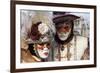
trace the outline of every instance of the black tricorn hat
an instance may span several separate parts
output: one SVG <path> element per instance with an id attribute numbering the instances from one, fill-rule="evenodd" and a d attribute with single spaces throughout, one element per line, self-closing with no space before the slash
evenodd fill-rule
<path id="1" fill-rule="evenodd" d="M 73 21 L 76 19 L 81 18 L 75 15 L 67 13 L 69 14 L 62 13 L 64 14 L 59 14 L 58 16 L 58 14 L 54 16 L 53 21 L 55 24 L 56 25 L 60 23 Z"/>

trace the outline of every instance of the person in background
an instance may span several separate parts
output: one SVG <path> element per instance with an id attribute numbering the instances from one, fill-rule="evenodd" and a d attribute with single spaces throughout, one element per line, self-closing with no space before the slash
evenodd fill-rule
<path id="1" fill-rule="evenodd" d="M 76 60 L 88 60 L 89 58 L 89 49 L 88 42 L 88 38 L 81 36 L 74 35 L 74 31 L 73 33 L 74 27 L 74 20 L 81 18 L 75 15 L 64 12 L 54 12 L 54 14 L 53 23 L 55 24 L 56 32 L 55 37 L 54 35 L 55 39 L 55 43 L 56 43 L 53 49 L 54 49 L 54 61 L 69 61 L 73 60 L 71 61 Z"/>

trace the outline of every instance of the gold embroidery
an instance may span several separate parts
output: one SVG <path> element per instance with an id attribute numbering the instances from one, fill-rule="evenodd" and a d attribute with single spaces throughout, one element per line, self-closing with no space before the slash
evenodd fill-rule
<path id="1" fill-rule="evenodd" d="M 70 59 L 72 55 L 70 52 L 70 48 L 72 45 L 73 44 L 69 43 L 66 45 L 61 45 L 61 47 L 60 54 L 61 52 L 62 54 L 64 50 L 65 51 L 64 49 L 67 49 L 66 52 L 66 54 L 62 56 L 61 55 L 61 54 L 60 55 L 58 54 L 56 55 L 56 59 L 59 59 L 59 57 L 61 61 L 61 58 L 66 58 L 67 60 L 71 60 Z M 66 47 L 67 48 L 65 48 L 65 47 Z M 63 47 L 63 50 L 62 49 Z"/>

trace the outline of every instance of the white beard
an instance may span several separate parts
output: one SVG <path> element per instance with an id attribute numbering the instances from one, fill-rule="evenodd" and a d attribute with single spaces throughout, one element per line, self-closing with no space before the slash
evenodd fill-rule
<path id="1" fill-rule="evenodd" d="M 65 33 L 64 32 L 60 33 L 58 33 L 58 35 L 59 39 L 63 41 L 67 39 L 69 36 L 71 31 Z"/>

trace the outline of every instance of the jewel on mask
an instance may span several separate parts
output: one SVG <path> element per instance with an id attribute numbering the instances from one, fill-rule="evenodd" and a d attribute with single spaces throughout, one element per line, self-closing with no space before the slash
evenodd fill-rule
<path id="1" fill-rule="evenodd" d="M 64 51 L 64 46 L 62 46 L 61 49 L 61 51 Z"/>

